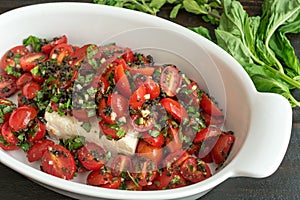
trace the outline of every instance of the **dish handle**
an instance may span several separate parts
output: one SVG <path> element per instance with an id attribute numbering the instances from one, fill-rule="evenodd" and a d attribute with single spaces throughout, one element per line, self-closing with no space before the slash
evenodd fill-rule
<path id="1" fill-rule="evenodd" d="M 283 97 L 277 94 L 265 93 L 259 93 L 258 98 L 253 103 L 253 110 L 251 118 L 253 124 L 249 129 L 248 135 L 234 162 L 234 177 L 243 176 L 257 178 L 263 178 L 272 175 L 277 170 L 281 163 L 287 150 L 288 145 L 290 140 L 292 124 L 292 110 L 288 101 Z"/>

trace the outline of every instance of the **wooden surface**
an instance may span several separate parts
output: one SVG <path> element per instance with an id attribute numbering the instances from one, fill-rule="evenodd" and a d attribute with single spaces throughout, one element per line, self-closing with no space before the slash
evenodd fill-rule
<path id="1" fill-rule="evenodd" d="M 241 178 L 231 178 L 215 188 L 201 199 L 208 200 L 229 200 L 252 199 L 259 200 L 268 199 L 281 200 L 296 200 L 300 199 L 300 108 L 295 108 L 293 111 L 293 122 L 292 135 L 289 147 L 285 157 L 278 170 L 270 177 L 263 179 Z M 71 198 L 58 194 L 42 187 L 8 168 L 0 163 L 0 200 L 12 200 L 16 199 L 25 200 L 34 200 L 38 199 L 49 200 L 70 200 Z M 54 2 L 58 2 L 60 1 L 38 0 L 0 0 L 0 13 L 2 13 L 17 7 L 39 3 Z M 191 14 L 180 12 L 177 20 L 171 20 L 185 26 L 197 26 L 203 23 L 200 18 Z M 262 0 L 240 0 L 244 6 L 251 15 L 256 15 L 261 13 L 261 8 Z M 295 36 L 291 36 L 291 40 L 296 50 L 298 57 L 300 56 L 300 36 L 299 34 Z M 168 18 L 168 8 L 164 8 L 160 14 L 161 17 Z M 296 96 L 300 99 L 300 91 L 295 91 Z M 90 0 L 82 1 L 76 1 L 79 2 L 91 2 Z"/>

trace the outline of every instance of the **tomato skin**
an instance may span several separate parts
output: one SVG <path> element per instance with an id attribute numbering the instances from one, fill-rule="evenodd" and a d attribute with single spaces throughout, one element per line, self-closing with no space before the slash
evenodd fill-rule
<path id="1" fill-rule="evenodd" d="M 163 157 L 163 149 L 158 147 L 155 147 L 141 140 L 138 143 L 136 151 L 138 155 L 138 156 L 150 159 L 154 161 L 158 164 L 160 163 Z"/>
<path id="2" fill-rule="evenodd" d="M 32 99 L 36 97 L 36 93 L 41 90 L 42 90 L 41 85 L 33 81 L 32 81 L 28 83 L 22 88 L 22 95 L 26 97 L 28 99 Z"/>
<path id="3" fill-rule="evenodd" d="M 29 162 L 34 162 L 40 160 L 43 156 L 44 152 L 48 150 L 48 148 L 53 146 L 55 143 L 51 140 L 46 139 L 42 140 L 39 140 L 34 143 L 29 149 L 27 153 L 27 158 Z"/>
<path id="4" fill-rule="evenodd" d="M 177 122 L 181 123 L 182 121 L 183 123 L 184 118 L 188 118 L 188 114 L 186 110 L 179 102 L 174 100 L 170 98 L 163 98 L 160 102 L 167 112 L 171 114 Z"/>
<path id="5" fill-rule="evenodd" d="M 51 42 L 47 44 L 42 46 L 41 49 L 42 52 L 48 54 L 49 54 L 54 47 L 59 44 L 63 43 L 67 43 L 68 39 L 66 35 L 63 35 L 63 36 L 56 38 L 52 39 L 54 40 L 52 41 Z"/>
<path id="6" fill-rule="evenodd" d="M 146 92 L 147 90 L 145 86 L 143 85 L 141 86 L 136 90 L 134 92 L 130 97 L 129 102 L 129 106 L 130 106 L 135 110 L 137 110 L 142 107 L 146 99 L 145 98 Z"/>
<path id="7" fill-rule="evenodd" d="M 110 115 L 105 112 L 109 107 L 107 104 L 107 100 L 104 98 L 102 98 L 99 103 L 98 105 L 99 109 L 98 107 L 98 113 L 101 118 L 103 122 L 103 123 L 114 124 L 117 122 L 113 119 L 112 118 Z"/>
<path id="8" fill-rule="evenodd" d="M 202 142 L 207 139 L 215 137 L 218 138 L 222 133 L 221 129 L 211 126 L 210 126 L 208 127 L 207 127 L 203 129 L 202 129 L 198 132 L 197 132 L 195 137 L 193 141 L 194 143 L 198 143 Z"/>
<path id="9" fill-rule="evenodd" d="M 12 95 L 17 91 L 16 80 L 17 80 L 14 76 L 2 73 L 0 73 L 0 98 L 10 97 Z"/>
<path id="10" fill-rule="evenodd" d="M 206 94 L 202 93 L 202 97 L 200 101 L 200 105 L 203 110 L 207 113 L 212 116 L 223 116 L 223 113 L 221 111 L 217 106 Z"/>
<path id="11" fill-rule="evenodd" d="M 146 93 L 149 94 L 150 94 L 150 99 L 154 99 L 158 97 L 160 94 L 160 88 L 158 84 L 154 81 L 152 79 L 148 78 L 144 83 L 144 84 L 146 88 Z"/>
<path id="12" fill-rule="evenodd" d="M 190 154 L 180 149 L 175 151 L 169 154 L 164 158 L 163 167 L 166 167 L 168 169 L 173 169 L 180 166 L 190 155 Z"/>
<path id="13" fill-rule="evenodd" d="M 112 110 L 112 112 L 115 112 L 117 116 L 117 118 L 121 118 L 119 117 L 123 116 L 127 117 L 129 114 L 129 106 L 128 99 L 123 96 L 119 94 L 114 94 L 116 93 L 108 95 L 108 99 L 107 102 L 108 106 L 111 106 Z"/>
<path id="14" fill-rule="evenodd" d="M 132 172 L 133 170 L 133 165 L 130 157 L 127 157 L 129 156 L 118 154 L 120 155 L 116 155 L 111 162 L 110 166 L 112 174 L 112 175 L 117 177 L 121 175 L 123 173 Z"/>
<path id="15" fill-rule="evenodd" d="M 14 134 L 11 128 L 8 123 L 9 122 L 5 122 L 2 127 L 1 130 L 1 134 L 4 140 L 8 142 L 8 143 L 12 145 L 16 145 L 19 141 L 17 137 Z"/>
<path id="16" fill-rule="evenodd" d="M 149 144 L 155 147 L 162 147 L 165 142 L 165 140 L 163 134 L 162 135 L 161 131 L 159 135 L 155 137 L 151 136 L 148 132 L 144 132 L 142 136 L 143 140 Z"/>
<path id="17" fill-rule="evenodd" d="M 157 165 L 153 160 L 142 158 L 138 158 L 134 166 L 135 171 L 134 171 L 133 175 L 137 181 L 139 186 L 144 186 L 152 184 L 152 182 L 156 177 L 158 174 L 158 170 Z"/>
<path id="18" fill-rule="evenodd" d="M 25 85 L 33 80 L 33 76 L 29 73 L 28 72 L 23 74 L 17 79 L 16 84 L 17 88 L 20 89 Z"/>
<path id="19" fill-rule="evenodd" d="M 206 163 L 199 159 L 192 157 L 188 157 L 183 163 L 180 168 L 181 173 L 183 177 L 187 180 L 193 182 L 191 183 L 196 183 L 206 179 L 210 177 L 211 175 L 210 169 Z"/>
<path id="20" fill-rule="evenodd" d="M 117 135 L 118 130 L 117 132 L 117 130 L 110 127 L 111 126 L 117 125 L 118 126 L 117 124 L 108 124 L 103 121 L 100 121 L 99 124 L 100 130 L 101 130 L 103 134 L 112 139 L 116 139 L 116 140 L 121 138 L 121 137 Z M 121 127 L 124 128 L 126 127 Z"/>
<path id="21" fill-rule="evenodd" d="M 213 160 L 216 164 L 220 164 L 224 162 L 228 156 L 231 148 L 235 140 L 235 136 L 230 134 L 222 134 L 219 138 L 215 145 L 211 151 L 211 155 Z"/>
<path id="22" fill-rule="evenodd" d="M 92 44 L 88 44 L 86 45 L 85 45 L 75 50 L 73 54 L 72 59 L 70 62 L 70 64 L 76 66 L 80 66 L 80 65 L 85 58 L 86 60 L 87 52 L 87 48 Z"/>
<path id="23" fill-rule="evenodd" d="M 119 93 L 120 93 L 126 97 L 130 97 L 131 93 L 131 90 L 129 82 L 127 77 L 124 71 L 124 69 L 122 65 L 119 65 L 115 67 L 114 77 L 115 79 L 116 87 Z"/>
<path id="24" fill-rule="evenodd" d="M 51 51 L 50 54 L 49 58 L 51 59 L 55 59 L 57 60 L 57 64 L 60 65 L 63 61 L 63 59 L 67 57 L 71 57 L 73 55 L 74 51 L 71 45 L 69 45 L 65 43 L 60 43 L 62 44 L 59 44 L 55 46 L 54 47 Z"/>
<path id="25" fill-rule="evenodd" d="M 47 55 L 43 53 L 37 52 L 33 52 L 25 55 L 20 58 L 20 64 L 23 70 L 28 71 L 29 71 L 35 67 L 38 64 L 47 60 Z"/>
<path id="26" fill-rule="evenodd" d="M 10 116 L 12 112 L 16 107 L 16 105 L 11 101 L 5 98 L 0 98 L 0 105 L 2 105 L 6 106 L 4 107 L 1 106 L 0 109 L 0 110 L 3 114 L 4 115 L 0 118 L 3 120 L 3 123 L 0 123 L 0 129 L 1 131 L 1 126 L 4 122 L 8 121 Z M 4 109 L 8 107 L 10 107 L 13 109 L 10 111 L 6 111 L 8 110 L 4 111 L 6 110 Z"/>
<path id="27" fill-rule="evenodd" d="M 99 170 L 92 171 L 88 174 L 87 179 L 87 184 L 90 185 L 104 187 L 104 188 L 117 189 L 120 187 L 121 183 L 121 178 L 119 177 L 114 177 L 111 173 L 111 172 L 105 169 L 101 169 Z"/>
<path id="28" fill-rule="evenodd" d="M 213 125 L 219 127 L 224 123 L 224 116 L 212 116 L 205 112 L 201 112 L 201 116 L 202 116 L 205 122 L 205 125 L 208 126 Z"/>
<path id="29" fill-rule="evenodd" d="M 78 158 L 81 163 L 86 169 L 91 170 L 98 170 L 102 167 L 103 167 L 106 162 L 105 156 L 105 152 L 103 148 L 99 146 L 94 143 L 86 142 L 77 152 Z"/>
<path id="30" fill-rule="evenodd" d="M 133 63 L 134 61 L 134 55 L 131 49 L 127 48 L 126 47 L 125 52 L 122 56 L 122 57 L 125 61 L 127 63 Z"/>
<path id="31" fill-rule="evenodd" d="M 16 65 L 20 63 L 16 63 L 15 60 L 16 55 L 20 55 L 21 56 L 25 55 L 29 53 L 29 51 L 25 46 L 21 45 L 20 45 L 12 48 L 5 53 L 1 59 L 1 66 L 4 71 L 6 71 L 6 67 L 9 65 L 14 68 L 16 68 Z"/>
<path id="32" fill-rule="evenodd" d="M 41 164 L 43 171 L 54 176 L 68 180 L 72 179 L 73 178 L 76 171 L 76 164 L 74 159 L 72 155 L 67 149 L 62 146 L 58 145 L 54 145 L 47 149 L 48 150 L 43 153 L 42 160 Z"/>
<path id="33" fill-rule="evenodd" d="M 168 137 L 166 139 L 166 145 L 169 151 L 172 152 L 182 149 L 182 142 L 180 138 L 179 132 L 179 128 L 174 128 L 171 126 L 170 126 L 167 132 L 168 133 Z"/>
<path id="34" fill-rule="evenodd" d="M 141 132 L 145 132 L 151 130 L 153 127 L 155 123 L 155 118 L 156 118 L 155 116 L 151 117 L 148 117 L 148 119 L 144 119 L 142 124 L 139 124 L 138 121 L 141 116 L 136 114 L 132 114 L 134 115 L 131 115 L 131 125 L 135 131 Z M 151 138 L 148 139 L 151 140 Z M 153 140 L 152 142 L 154 142 Z"/>
<path id="35" fill-rule="evenodd" d="M 175 66 L 171 65 L 167 66 L 168 67 L 163 68 L 160 79 L 160 85 L 163 91 L 170 97 L 176 96 L 177 90 L 180 86 L 182 81 L 182 77 L 179 73 L 179 71 Z"/>
<path id="36" fill-rule="evenodd" d="M 9 125 L 12 129 L 14 131 L 18 131 L 27 127 L 30 122 L 37 116 L 37 112 L 36 109 L 30 106 L 21 106 L 23 107 L 19 107 L 13 111 L 9 119 Z"/>
<path id="37" fill-rule="evenodd" d="M 186 186 L 186 182 L 180 173 L 176 171 L 169 170 L 165 168 L 162 169 L 164 170 L 160 173 L 158 175 L 153 181 L 153 184 L 147 187 L 148 190 L 163 190 L 168 189 L 177 188 L 181 187 Z M 177 181 L 174 181 L 175 180 Z"/>
<path id="38" fill-rule="evenodd" d="M 46 124 L 42 123 L 41 120 L 37 119 L 36 118 L 36 122 L 37 124 L 35 125 L 34 123 L 33 126 L 36 126 L 37 126 L 35 132 L 31 133 L 28 134 L 28 141 L 31 142 L 35 142 L 41 140 L 46 134 Z"/>

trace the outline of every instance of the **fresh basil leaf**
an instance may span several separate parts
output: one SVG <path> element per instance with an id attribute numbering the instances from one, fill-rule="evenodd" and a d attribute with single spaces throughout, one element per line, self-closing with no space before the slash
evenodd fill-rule
<path id="1" fill-rule="evenodd" d="M 169 16 L 170 16 L 171 19 L 173 19 L 177 17 L 179 11 L 182 7 L 182 4 L 177 4 L 179 5 L 174 6 L 171 11 Z"/>
<path id="2" fill-rule="evenodd" d="M 210 37 L 209 31 L 208 29 L 202 26 L 198 26 L 200 27 L 188 27 L 189 29 L 210 40 L 212 40 L 211 35 Z"/>

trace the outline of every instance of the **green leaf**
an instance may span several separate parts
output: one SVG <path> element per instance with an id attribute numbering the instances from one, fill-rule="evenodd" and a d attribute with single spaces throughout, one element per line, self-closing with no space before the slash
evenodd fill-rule
<path id="1" fill-rule="evenodd" d="M 31 46 L 34 51 L 36 52 L 40 52 L 41 50 L 41 42 L 39 38 L 31 35 L 32 36 L 28 36 L 30 37 L 24 39 L 23 41 L 23 45 L 26 46 Z"/>
<path id="2" fill-rule="evenodd" d="M 206 28 L 202 26 L 198 26 L 200 27 L 188 27 L 189 29 L 210 40 L 212 40 L 210 34 L 209 35 L 209 30 Z"/>
<path id="3" fill-rule="evenodd" d="M 194 14 L 207 14 L 207 11 L 204 5 L 198 4 L 196 0 L 183 0 L 183 6 L 186 11 Z"/>
<path id="4" fill-rule="evenodd" d="M 179 5 L 174 6 L 170 13 L 170 18 L 173 19 L 177 17 L 179 11 L 182 7 L 182 4 L 177 4 Z"/>
<path id="5" fill-rule="evenodd" d="M 149 5 L 151 7 L 159 10 L 167 1 L 168 0 L 152 0 Z"/>

